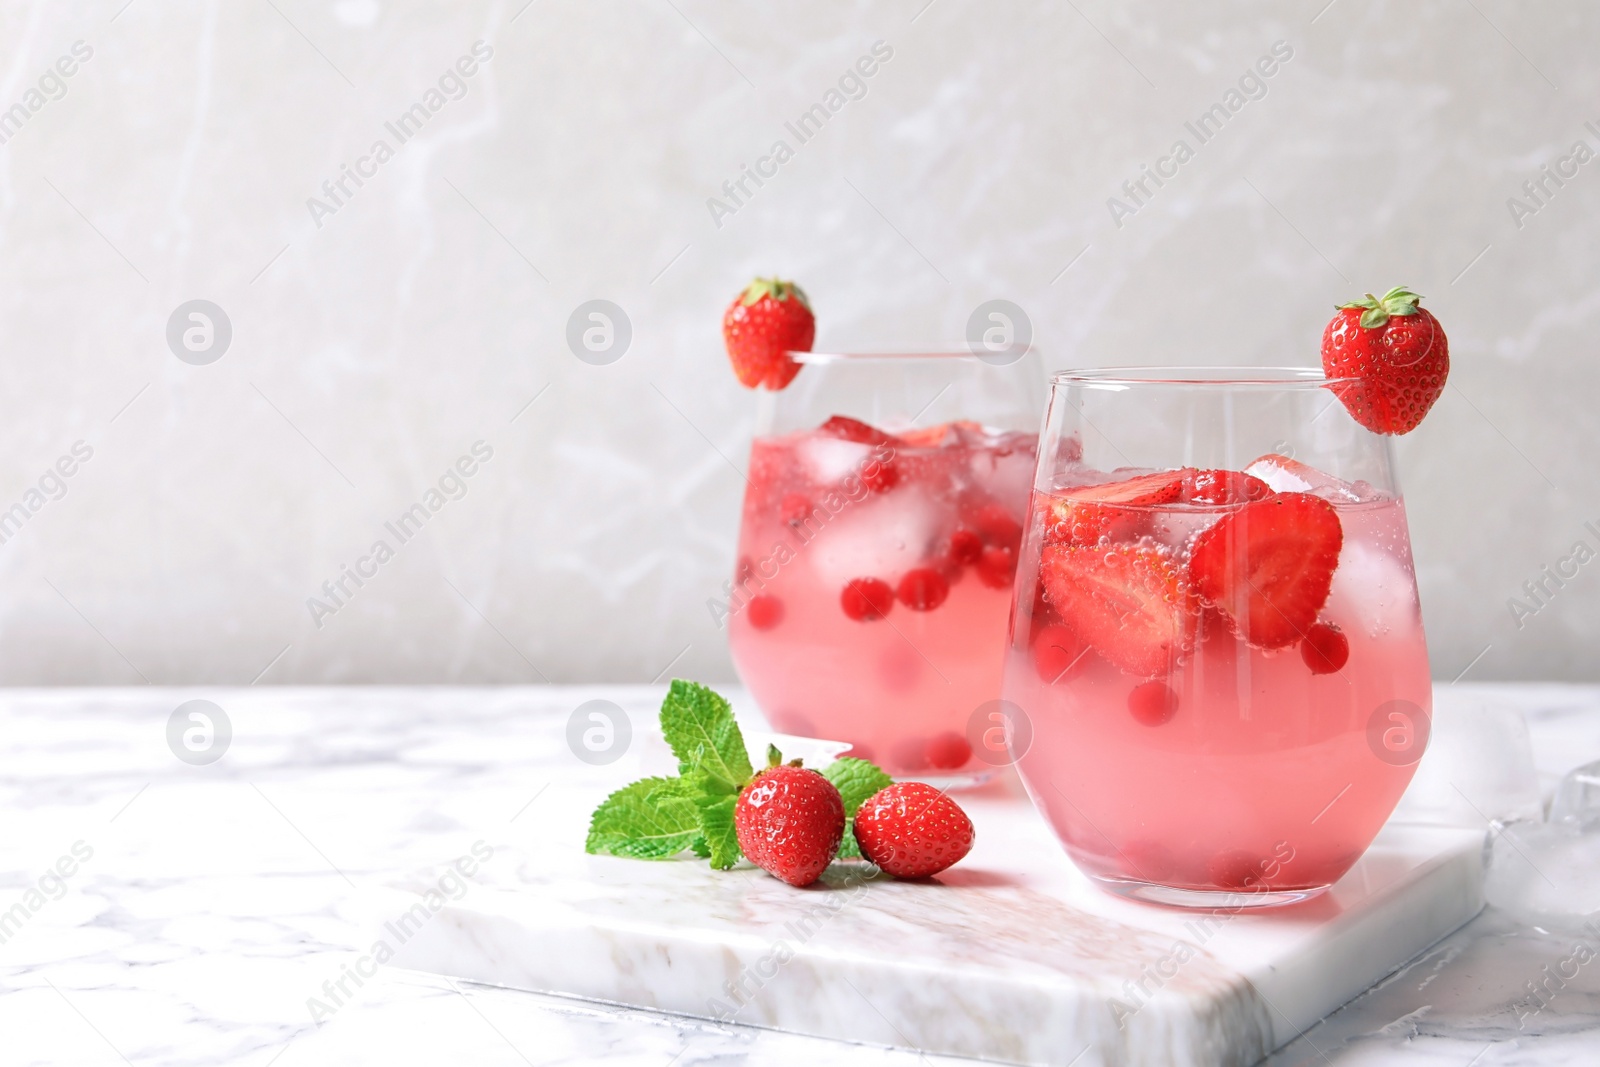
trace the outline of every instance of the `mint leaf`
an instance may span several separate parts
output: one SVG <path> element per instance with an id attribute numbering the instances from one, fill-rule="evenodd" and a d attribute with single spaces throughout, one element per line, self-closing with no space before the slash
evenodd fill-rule
<path id="1" fill-rule="evenodd" d="M 698 809 L 683 780 L 674 778 L 644 778 L 609 795 L 593 814 L 585 848 L 590 854 L 606 854 L 638 859 L 666 859 L 694 846 L 702 834 Z"/>
<path id="2" fill-rule="evenodd" d="M 709 852 L 710 865 L 715 869 L 723 870 L 731 868 L 743 856 L 737 841 L 734 818 L 737 795 L 713 796 L 702 794 L 694 799 L 704 842 Z"/>
<path id="3" fill-rule="evenodd" d="M 720 781 L 725 787 L 722 792 L 736 792 L 752 777 L 753 771 L 742 735 L 727 701 L 708 687 L 675 678 L 661 707 L 660 720 L 664 736 L 679 761 L 681 775 L 699 771 Z"/>
<path id="4" fill-rule="evenodd" d="M 869 761 L 848 756 L 836 760 L 821 772 L 839 790 L 846 814 L 845 828 L 838 854 L 842 859 L 860 857 L 859 847 L 853 833 L 854 815 L 862 803 L 880 790 L 893 784 L 893 778 Z"/>

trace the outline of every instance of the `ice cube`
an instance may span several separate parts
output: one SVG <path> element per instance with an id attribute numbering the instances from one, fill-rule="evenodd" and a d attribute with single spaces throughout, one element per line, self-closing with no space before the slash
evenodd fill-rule
<path id="1" fill-rule="evenodd" d="M 1366 633 L 1375 638 L 1416 625 L 1417 606 L 1415 586 L 1402 563 L 1378 547 L 1364 541 L 1348 539 L 1343 543 L 1324 614 L 1339 625 L 1359 624 Z"/>
<path id="2" fill-rule="evenodd" d="M 1557 788 L 1550 812 L 1550 822 L 1567 825 L 1585 832 L 1600 831 L 1600 760 L 1577 768 L 1566 775 Z M 1600 848 L 1600 838 L 1596 845 Z"/>
<path id="3" fill-rule="evenodd" d="M 949 510 L 940 508 L 926 490 L 916 485 L 903 485 L 894 492 L 880 496 L 873 494 L 858 502 L 848 502 L 798 553 L 808 558 L 815 574 L 828 588 L 840 588 L 852 578 L 875 577 L 892 583 L 910 569 L 926 563 L 933 553 L 942 515 Z"/>
<path id="4" fill-rule="evenodd" d="M 1454 699 L 1443 689 L 1437 694 L 1427 750 L 1393 817 L 1398 821 L 1463 826 L 1483 826 L 1491 822 L 1541 819 L 1544 810 L 1527 724 L 1522 712 L 1514 707 L 1478 704 Z"/>
<path id="5" fill-rule="evenodd" d="M 1364 483 L 1349 483 L 1288 457 L 1272 452 L 1257 459 L 1245 468 L 1245 472 L 1265 481 L 1275 492 L 1302 492 L 1311 493 L 1335 503 L 1355 502 L 1371 498 L 1371 486 L 1365 486 L 1366 492 L 1361 491 Z"/>
<path id="6" fill-rule="evenodd" d="M 1600 911 L 1600 831 L 1584 831 L 1569 823 L 1528 822 L 1516 822 L 1501 829 L 1493 838 L 1484 889 L 1488 902 L 1536 923 L 1549 917 L 1585 916 Z"/>
<path id="7" fill-rule="evenodd" d="M 1155 508 L 1152 515 L 1151 532 L 1155 538 L 1175 552 L 1182 553 L 1196 535 L 1216 523 L 1227 513 L 1225 509 L 1200 507 Z"/>
<path id="8" fill-rule="evenodd" d="M 852 473 L 857 473 L 869 460 L 874 450 L 871 445 L 834 437 L 816 435 L 805 438 L 796 444 L 796 452 L 806 476 L 814 483 L 820 485 L 835 485 Z"/>
<path id="9" fill-rule="evenodd" d="M 1035 457 L 1032 451 L 1020 450 L 1013 451 L 980 450 L 971 454 L 970 470 L 973 483 L 981 487 L 991 498 L 1007 501 L 1026 501 L 1033 484 L 1035 472 Z"/>

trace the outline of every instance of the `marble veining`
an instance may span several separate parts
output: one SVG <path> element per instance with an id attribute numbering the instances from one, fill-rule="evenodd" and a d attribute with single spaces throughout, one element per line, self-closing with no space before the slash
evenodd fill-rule
<path id="1" fill-rule="evenodd" d="M 439 881 L 478 841 L 493 852 L 469 877 L 444 885 L 453 908 L 488 899 L 531 874 L 595 867 L 592 896 L 573 890 L 564 903 L 574 909 L 616 908 L 605 870 L 625 862 L 578 856 L 556 812 L 585 805 L 615 781 L 656 770 L 661 753 L 642 743 L 611 767 L 590 768 L 573 759 L 563 740 L 567 715 L 582 701 L 603 695 L 648 723 L 660 689 L 578 687 L 488 689 L 12 690 L 0 695 L 0 795 L 7 829 L 0 837 L 0 918 L 81 839 L 94 853 L 0 942 L 0 1026 L 8 1065 L 243 1064 L 259 1067 L 457 1062 L 492 1065 L 710 1063 L 958 1064 L 941 1056 L 463 982 L 369 961 L 385 924 L 398 922 L 416 896 L 399 886 Z M 1490 909 L 1322 1022 L 1302 1025 L 1267 1065 L 1388 1064 L 1587 1066 L 1600 1058 L 1600 973 L 1587 966 L 1536 1014 L 1517 1016 L 1529 982 L 1572 952 L 1576 931 Z M 1534 758 L 1545 780 L 1600 755 L 1600 687 L 1467 685 L 1453 692 L 1528 710 Z M 172 708 L 194 696 L 216 701 L 231 717 L 235 737 L 225 757 L 207 768 L 182 764 L 168 751 L 163 730 Z M 950 873 L 948 891 L 1023 906 L 1041 889 L 1030 881 L 1057 858 L 1041 847 L 1001 864 L 979 857 Z M 1184 973 L 1185 991 L 1206 991 L 1218 960 L 1239 965 L 1251 955 L 1238 923 L 1205 947 L 1213 960 Z M 779 888 L 734 871 L 719 905 L 727 922 L 742 921 L 741 880 L 754 901 Z M 887 912 L 871 915 L 902 960 L 917 956 L 918 927 Z M 310 1000 L 328 1002 L 332 1016 L 313 1022 Z M 1239 1035 L 1217 1030 L 1217 1044 L 1237 1043 Z M 423 929 L 450 921 L 443 909 Z M 1009 870 L 1015 885 L 990 878 Z"/>

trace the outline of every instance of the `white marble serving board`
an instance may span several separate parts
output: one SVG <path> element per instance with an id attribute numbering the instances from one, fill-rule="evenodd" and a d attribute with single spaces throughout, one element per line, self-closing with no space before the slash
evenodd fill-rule
<path id="1" fill-rule="evenodd" d="M 839 1039 L 1024 1064 L 1196 1067 L 1252 1064 L 1470 919 L 1481 909 L 1482 831 L 1391 824 L 1356 868 L 1322 899 L 1266 914 L 1203 915 L 1132 903 L 1103 894 L 1073 867 L 1020 792 L 1003 784 L 961 798 L 978 828 L 978 845 L 964 862 L 930 883 L 859 878 L 840 863 L 814 888 L 795 890 L 748 866 L 720 873 L 693 859 L 655 863 L 585 855 L 580 851 L 585 809 L 569 795 L 546 842 L 565 838 L 571 847 L 507 853 L 475 874 L 468 894 L 449 902 L 404 943 L 396 964 L 489 984 L 566 995 Z M 420 874 L 412 890 L 437 884 L 438 871 Z"/>

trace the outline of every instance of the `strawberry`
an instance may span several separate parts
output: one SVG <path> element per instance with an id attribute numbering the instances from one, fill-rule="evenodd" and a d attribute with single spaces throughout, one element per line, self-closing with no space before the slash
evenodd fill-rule
<path id="1" fill-rule="evenodd" d="M 802 366 L 787 354 L 792 351 L 810 351 L 814 339 L 815 320 L 804 292 L 791 282 L 757 277 L 730 305 L 723 316 L 723 334 L 727 352 L 738 380 L 746 387 L 779 390 L 787 386 Z"/>
<path id="2" fill-rule="evenodd" d="M 902 878 L 919 878 L 933 875 L 956 863 L 970 851 L 974 840 L 974 827 L 965 812 L 943 792 L 923 782 L 904 782 L 887 787 L 868 798 L 855 813 L 854 832 L 862 855 L 887 873 Z"/>
<path id="3" fill-rule="evenodd" d="M 1196 617 L 1190 597 L 1178 570 L 1164 549 L 1142 545 L 1084 546 L 1055 544 L 1044 547 L 1040 569 L 1047 600 L 1074 634 L 1127 674 L 1148 677 L 1162 674 L 1192 645 Z"/>
<path id="4" fill-rule="evenodd" d="M 907 445 L 920 448 L 933 448 L 946 447 L 959 442 L 963 433 L 970 435 L 982 434 L 983 430 L 980 424 L 965 420 L 960 420 L 929 427 L 900 432 L 899 436 Z"/>
<path id="5" fill-rule="evenodd" d="M 1283 648 L 1304 638 L 1327 599 L 1342 544 L 1342 527 L 1334 505 L 1312 494 L 1288 492 L 1244 505 L 1196 536 L 1189 559 L 1190 583 L 1201 598 L 1227 616 L 1234 631 L 1258 648 Z"/>
<path id="6" fill-rule="evenodd" d="M 1215 505 L 1240 504 L 1267 497 L 1274 491 L 1265 481 L 1248 473 L 1228 470 L 1186 469 L 1183 473 L 1180 498 L 1185 502 Z"/>
<path id="7" fill-rule="evenodd" d="M 762 869 L 793 886 L 807 886 L 819 877 L 837 852 L 845 824 L 844 805 L 838 789 L 820 773 L 802 767 L 797 759 L 789 764 L 775 763 L 757 774 L 740 793 L 735 806 L 734 822 L 737 842 L 744 855 Z M 768 758 L 781 760 L 775 749 Z"/>
<path id="8" fill-rule="evenodd" d="M 1399 286 L 1378 298 L 1369 293 L 1362 300 L 1342 305 L 1323 333 L 1321 345 L 1322 368 L 1329 379 L 1351 379 L 1330 386 L 1357 422 L 1378 434 L 1405 434 L 1416 427 L 1443 392 L 1449 368 L 1448 345 L 1443 329 L 1431 313 L 1417 306 L 1421 296 Z"/>
<path id="9" fill-rule="evenodd" d="M 824 422 L 816 431 L 820 434 L 862 444 L 881 445 L 892 445 L 898 443 L 897 438 L 859 420 L 844 415 L 834 415 Z"/>
<path id="10" fill-rule="evenodd" d="M 1149 516 L 1141 508 L 1176 502 L 1182 498 L 1185 471 L 1162 471 L 1112 483 L 1070 489 L 1063 495 L 1048 498 L 1045 517 L 1045 541 L 1079 545 L 1094 545 L 1103 539 L 1128 540 L 1140 535 Z"/>

